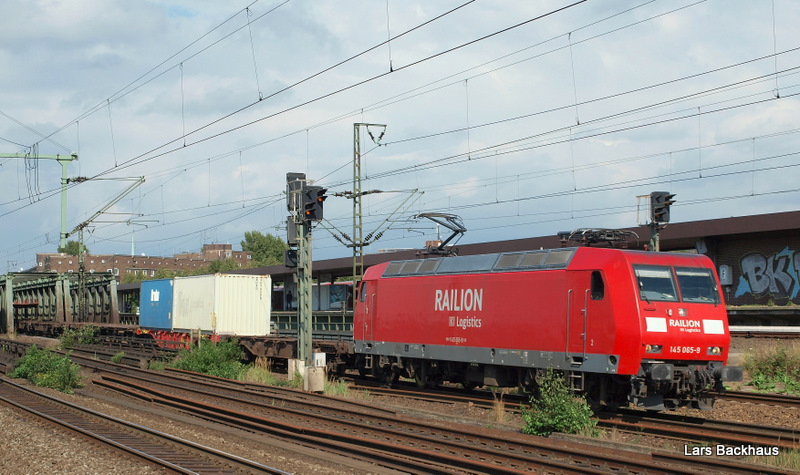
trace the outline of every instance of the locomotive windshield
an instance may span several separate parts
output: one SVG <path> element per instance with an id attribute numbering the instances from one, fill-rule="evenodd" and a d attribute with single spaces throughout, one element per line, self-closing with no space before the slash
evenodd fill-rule
<path id="1" fill-rule="evenodd" d="M 645 266 L 634 266 L 635 273 L 639 289 L 641 299 L 648 301 L 678 301 L 677 293 L 675 289 L 675 284 L 672 275 L 671 268 L 667 267 Z"/>
<path id="2" fill-rule="evenodd" d="M 634 266 L 641 299 L 648 301 L 667 301 L 674 302 L 679 300 L 672 268 L 668 267 L 646 266 Z M 719 299 L 715 280 L 710 270 L 697 268 L 676 268 L 674 274 L 677 278 L 677 283 L 680 290 L 680 301 L 696 303 L 719 303 Z"/>
<path id="3" fill-rule="evenodd" d="M 717 291 L 715 280 L 709 269 L 687 268 L 676 268 L 675 270 L 681 294 L 682 300 L 687 302 L 706 303 L 718 303 L 720 300 Z"/>

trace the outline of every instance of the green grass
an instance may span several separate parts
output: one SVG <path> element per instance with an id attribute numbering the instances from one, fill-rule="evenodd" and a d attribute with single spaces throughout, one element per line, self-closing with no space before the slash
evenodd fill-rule
<path id="1" fill-rule="evenodd" d="M 747 461 L 757 463 L 779 467 L 786 470 L 790 470 L 800 472 L 800 451 L 795 449 L 791 450 L 781 450 L 777 456 L 755 456 L 747 457 Z"/>
<path id="2" fill-rule="evenodd" d="M 783 392 L 791 394 L 800 394 L 800 343 L 782 344 L 775 346 L 756 348 L 745 356 L 744 367 L 750 376 L 751 382 L 755 389 L 762 391 L 777 392 Z"/>

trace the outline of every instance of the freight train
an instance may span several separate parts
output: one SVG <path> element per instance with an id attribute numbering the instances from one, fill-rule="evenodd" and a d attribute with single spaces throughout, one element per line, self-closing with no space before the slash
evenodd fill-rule
<path id="1" fill-rule="evenodd" d="M 668 410 L 687 405 L 709 410 L 725 382 L 742 380 L 742 368 L 726 365 L 730 342 L 726 309 L 712 262 L 703 255 L 647 252 L 604 248 L 580 247 L 387 262 L 368 268 L 357 290 L 352 312 L 348 312 L 353 284 L 344 282 L 341 289 L 318 286 L 318 302 L 335 302 L 337 308 L 315 314 L 312 331 L 314 352 L 325 353 L 329 372 L 339 375 L 349 369 L 377 377 L 389 385 L 401 377 L 413 379 L 421 388 L 451 381 L 470 389 L 477 386 L 517 387 L 532 393 L 549 367 L 561 371 L 574 391 L 585 394 L 592 406 L 632 404 L 652 410 Z M 275 310 L 286 302 L 283 292 L 276 301 L 269 276 L 215 275 L 142 282 L 138 326 L 121 328 L 110 325 L 109 331 L 121 332 L 132 327 L 139 336 L 186 342 L 188 332 L 237 337 L 249 356 L 282 359 L 297 358 L 297 312 Z"/>
<path id="2" fill-rule="evenodd" d="M 631 404 L 655 411 L 687 405 L 709 410 L 713 404 L 713 391 L 724 391 L 723 382 L 742 380 L 742 369 L 726 365 L 730 340 L 726 311 L 717 276 L 710 260 L 706 256 L 583 247 L 390 262 L 368 268 L 360 285 L 354 312 L 354 349 L 357 368 L 390 382 L 399 377 L 412 378 L 422 387 L 446 381 L 465 385 L 515 386 L 535 392 L 537 381 L 549 367 L 562 371 L 572 388 L 584 394 L 593 405 Z"/>

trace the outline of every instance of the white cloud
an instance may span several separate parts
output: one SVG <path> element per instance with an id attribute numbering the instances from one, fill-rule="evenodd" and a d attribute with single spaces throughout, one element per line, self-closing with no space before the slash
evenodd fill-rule
<path id="1" fill-rule="evenodd" d="M 775 26 L 770 4 L 712 1 L 670 12 L 680 4 L 622 2 L 585 4 L 426 61 L 420 60 L 565 5 L 561 2 L 497 2 L 473 4 L 279 94 L 271 95 L 366 49 L 455 7 L 458 2 L 389 2 L 388 20 L 385 2 L 291 2 L 261 17 L 278 3 L 255 3 L 249 18 L 242 12 L 194 45 L 188 46 L 248 4 L 210 1 L 9 1 L 0 6 L 0 68 L 9 73 L 0 76 L 0 111 L 57 141 L 40 143 L 39 154 L 80 152 L 80 160 L 70 165 L 69 175 L 93 176 L 129 163 L 109 176 L 146 176 L 146 184 L 117 206 L 120 212 L 133 209 L 160 224 L 136 230 L 137 250 L 153 254 L 199 248 L 207 238 L 238 243 L 247 229 L 274 230 L 287 214 L 282 195 L 287 171 L 303 171 L 335 193 L 352 189 L 353 122 L 387 124 L 382 148 L 363 137 L 365 185 L 375 189 L 425 191 L 405 206 L 406 216 L 423 210 L 460 213 L 469 230 L 462 243 L 554 233 L 570 227 L 629 226 L 635 219 L 635 195 L 666 187 L 678 192 L 682 206 L 675 219 L 707 219 L 731 215 L 729 206 L 687 204 L 702 198 L 722 199 L 745 190 L 754 196 L 736 201 L 735 210 L 764 213 L 796 208 L 790 190 L 793 157 L 772 158 L 798 151 L 798 134 L 781 133 L 797 126 L 797 76 L 789 75 L 711 94 L 698 94 L 724 85 L 799 66 L 800 54 L 791 53 L 688 80 L 679 79 L 791 48 L 800 10 L 793 2 L 775 0 Z M 37 251 L 52 250 L 60 219 L 58 196 L 60 166 L 49 160 L 26 172 L 22 162 L 0 159 L 0 253 L 8 260 L 29 262 Z M 85 184 L 70 190 L 69 227 L 90 215 L 124 186 Z M 0 153 L 18 151 L 42 137 L 0 115 Z M 92 236 L 92 252 L 125 252 L 128 226 L 98 226 Z M 406 198 L 398 193 L 369 196 L 369 220 L 379 223 Z M 325 210 L 337 226 L 350 230 L 352 201 L 331 196 Z M 400 226 L 384 235 L 385 247 L 420 247 L 425 238 Z M 349 254 L 325 233 L 315 236 L 316 258 Z M 752 105 L 775 91 L 782 99 Z M 192 132 L 183 148 L 182 131 Z M 28 197 L 37 182 L 41 194 Z"/>

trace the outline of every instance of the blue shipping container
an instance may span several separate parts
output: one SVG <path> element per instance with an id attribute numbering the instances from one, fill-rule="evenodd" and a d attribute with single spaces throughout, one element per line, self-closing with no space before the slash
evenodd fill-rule
<path id="1" fill-rule="evenodd" d="M 139 324 L 141 328 L 172 331 L 173 293 L 173 279 L 143 280 L 141 284 L 140 305 L 140 311 Z"/>

